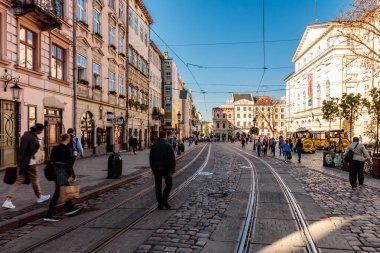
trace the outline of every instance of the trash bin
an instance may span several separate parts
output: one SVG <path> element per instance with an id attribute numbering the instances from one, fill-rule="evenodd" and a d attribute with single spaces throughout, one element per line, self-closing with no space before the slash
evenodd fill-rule
<path id="1" fill-rule="evenodd" d="M 113 153 L 109 156 L 108 161 L 108 177 L 106 178 L 115 179 L 120 178 L 122 174 L 122 159 L 120 155 L 116 153 Z"/>
<path id="2" fill-rule="evenodd" d="M 185 152 L 185 147 L 184 143 L 181 143 L 181 152 Z"/>

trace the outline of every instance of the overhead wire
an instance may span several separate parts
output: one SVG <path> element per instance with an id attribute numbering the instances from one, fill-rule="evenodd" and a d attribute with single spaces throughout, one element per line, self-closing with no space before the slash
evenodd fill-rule
<path id="1" fill-rule="evenodd" d="M 266 66 L 266 53 L 265 36 L 265 0 L 262 0 L 262 35 L 263 39 L 262 43 L 263 49 L 263 70 L 258 87 L 256 93 L 258 93 L 262 84 L 262 82 L 264 78 L 267 67 Z"/>
<path id="2" fill-rule="evenodd" d="M 251 44 L 258 44 L 264 42 L 261 40 L 257 40 L 259 41 L 247 41 L 227 42 L 223 42 L 203 43 L 197 43 L 177 44 L 171 44 L 168 46 L 179 47 L 185 47 L 190 46 L 188 47 L 195 46 L 209 46 L 228 45 L 232 45 Z M 300 41 L 300 38 L 296 38 L 298 39 L 284 39 L 272 40 L 264 41 L 267 43 L 276 43 L 285 42 Z M 160 46 L 164 46 L 162 45 L 157 45 Z"/>
<path id="3" fill-rule="evenodd" d="M 289 69 L 294 68 L 294 66 L 290 66 L 274 67 L 250 67 L 232 66 L 206 66 L 190 63 L 186 63 L 190 66 L 193 66 L 202 69 L 239 69 L 256 70 L 264 70 L 273 69 L 271 70 L 280 69 Z"/>

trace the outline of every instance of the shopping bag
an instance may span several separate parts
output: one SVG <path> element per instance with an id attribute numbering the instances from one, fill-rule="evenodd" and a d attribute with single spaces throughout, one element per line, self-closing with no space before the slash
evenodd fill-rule
<path id="1" fill-rule="evenodd" d="M 61 203 L 72 200 L 77 199 L 79 199 L 80 195 L 80 186 L 78 185 L 73 185 L 71 186 L 60 186 L 60 190 L 59 201 Z"/>
<path id="2" fill-rule="evenodd" d="M 4 183 L 9 184 L 13 184 L 17 179 L 17 167 L 8 167 L 5 169 L 4 180 L 3 178 Z"/>

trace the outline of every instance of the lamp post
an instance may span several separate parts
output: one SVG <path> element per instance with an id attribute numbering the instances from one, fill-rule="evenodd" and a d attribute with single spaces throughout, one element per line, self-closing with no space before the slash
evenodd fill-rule
<path id="1" fill-rule="evenodd" d="M 253 151 L 257 150 L 256 149 L 255 142 L 255 137 L 256 129 L 255 128 L 256 118 L 253 118 L 252 123 L 253 121 Z"/>
<path id="2" fill-rule="evenodd" d="M 179 111 L 177 114 L 178 123 L 177 128 L 178 126 L 178 133 L 177 148 L 177 155 L 180 155 L 181 154 L 180 141 L 180 126 L 181 114 Z"/>

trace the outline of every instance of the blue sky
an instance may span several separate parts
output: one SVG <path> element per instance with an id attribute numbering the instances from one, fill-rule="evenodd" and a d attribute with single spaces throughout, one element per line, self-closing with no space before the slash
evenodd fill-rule
<path id="1" fill-rule="evenodd" d="M 184 62 L 206 67 L 239 67 L 260 68 L 264 66 L 263 34 L 262 30 L 263 18 L 263 0 L 144 0 L 145 4 L 154 20 L 152 29 L 182 58 Z M 202 114 L 205 120 L 211 120 L 211 108 L 223 104 L 231 95 L 227 92 L 247 92 L 257 95 L 267 95 L 277 98 L 285 95 L 285 87 L 284 78 L 293 72 L 294 66 L 292 62 L 292 58 L 304 31 L 307 25 L 314 22 L 314 0 L 265 0 L 265 38 L 266 42 L 265 55 L 267 68 L 258 93 L 259 84 L 263 73 L 263 69 L 251 69 L 201 68 L 190 66 L 190 68 L 201 87 L 205 92 L 205 98 L 186 67 L 169 49 L 169 55 L 173 57 L 177 65 L 180 74 L 188 89 L 192 89 L 196 107 Z M 317 15 L 319 23 L 335 19 L 348 7 L 351 0 L 317 0 Z M 163 42 L 151 31 L 151 37 L 163 52 L 166 48 Z M 259 42 L 253 43 L 182 46 L 184 44 L 192 44 L 225 43 L 228 42 Z"/>

